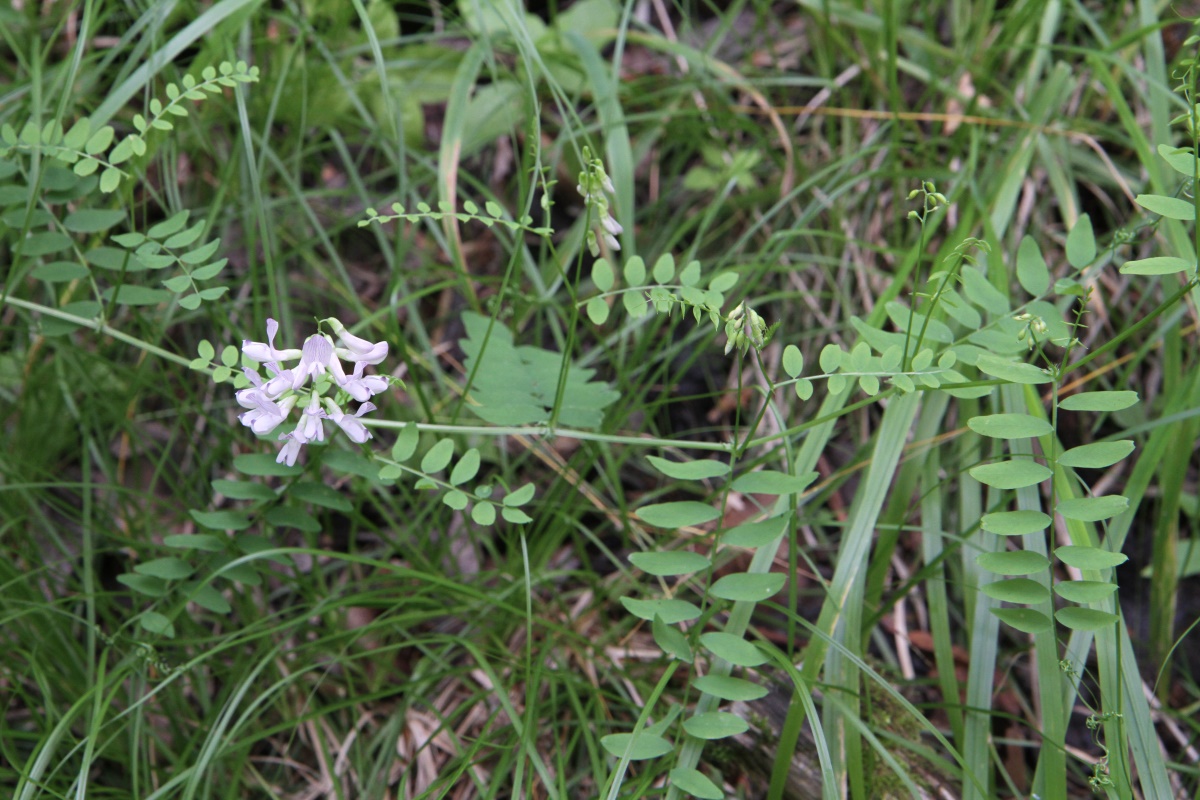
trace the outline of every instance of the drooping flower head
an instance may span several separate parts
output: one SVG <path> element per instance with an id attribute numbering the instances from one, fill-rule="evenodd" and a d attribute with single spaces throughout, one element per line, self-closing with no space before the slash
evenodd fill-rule
<path id="1" fill-rule="evenodd" d="M 267 343 L 243 340 L 242 352 L 248 360 L 264 364 L 271 376 L 266 382 L 254 369 L 246 368 L 244 372 L 250 385 L 235 394 L 238 404 L 247 410 L 239 416 L 239 421 L 259 435 L 269 434 L 285 421 L 295 405 L 302 405 L 301 417 L 294 429 L 278 436 L 284 443 L 276 462 L 294 466 L 303 444 L 325 440 L 324 420 L 330 419 L 356 443 L 363 443 L 372 436 L 359 417 L 376 408 L 368 399 L 388 388 L 389 377 L 365 374 L 366 366 L 380 364 L 388 355 L 388 343 L 373 343 L 350 333 L 338 319 L 321 320 L 336 334 L 338 344 L 328 335 L 319 332 L 307 337 L 301 349 L 278 349 L 274 343 L 280 325 L 273 319 L 267 319 Z M 345 413 L 340 405 L 352 399 L 362 404 L 353 414 Z M 354 364 L 352 373 L 347 375 L 340 358 Z M 282 363 L 297 360 L 298 364 L 285 368 Z M 332 388 L 336 397 L 326 396 Z"/>

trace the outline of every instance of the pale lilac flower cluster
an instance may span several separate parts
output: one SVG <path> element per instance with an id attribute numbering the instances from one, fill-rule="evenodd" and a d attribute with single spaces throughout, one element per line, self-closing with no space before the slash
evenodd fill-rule
<path id="1" fill-rule="evenodd" d="M 621 250 L 620 245 L 616 237 L 623 232 L 623 227 L 610 215 L 607 194 L 615 194 L 615 189 L 604 168 L 602 160 L 597 157 L 593 157 L 589 148 L 585 146 L 583 150 L 584 169 L 579 175 L 579 182 L 576 188 L 590 208 L 595 219 L 600 225 L 602 238 L 611 250 Z M 598 256 L 600 252 L 595 230 L 589 229 L 586 236 L 588 248 L 593 256 Z"/>
<path id="2" fill-rule="evenodd" d="M 353 442 L 362 443 L 372 436 L 358 417 L 377 408 L 369 399 L 389 386 L 387 377 L 363 374 L 366 366 L 379 364 L 388 355 L 388 343 L 372 343 L 348 332 L 339 320 L 331 318 L 321 321 L 332 329 L 339 345 L 327 334 L 317 333 L 307 338 L 302 349 L 277 349 L 273 341 L 280 325 L 273 319 L 267 319 L 267 343 L 244 340 L 241 352 L 246 358 L 265 365 L 271 377 L 264 381 L 255 369 L 245 368 L 244 372 L 251 385 L 235 393 L 238 404 L 247 410 L 239 416 L 239 421 L 258 435 L 269 434 L 286 420 L 293 408 L 302 404 L 301 418 L 294 429 L 280 434 L 279 439 L 284 442 L 276 463 L 295 464 L 302 444 L 325 441 L 324 419 L 332 420 Z M 323 394 L 335 385 L 348 397 L 361 404 L 353 414 L 345 413 L 335 398 Z M 352 372 L 347 375 L 341 360 L 354 364 Z M 285 369 L 282 364 L 297 359 L 300 363 Z"/>

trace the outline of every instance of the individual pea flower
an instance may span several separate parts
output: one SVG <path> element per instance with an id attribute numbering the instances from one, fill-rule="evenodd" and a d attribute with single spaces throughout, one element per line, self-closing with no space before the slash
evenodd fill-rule
<path id="1" fill-rule="evenodd" d="M 319 332 L 307 337 L 301 349 L 280 349 L 274 344 L 280 326 L 273 318 L 267 321 L 267 343 L 244 340 L 242 352 L 248 360 L 264 364 L 271 377 L 265 382 L 255 369 L 244 369 L 249 386 L 236 393 L 237 404 L 248 410 L 239 416 L 239 421 L 259 435 L 269 434 L 285 421 L 293 408 L 302 404 L 301 418 L 293 429 L 278 436 L 283 443 L 276 462 L 294 465 L 304 444 L 325 441 L 324 419 L 332 420 L 355 443 L 364 443 L 371 435 L 359 417 L 377 407 L 369 399 L 387 388 L 391 381 L 385 376 L 365 374 L 365 367 L 383 362 L 389 352 L 387 342 L 371 342 L 351 333 L 334 317 L 319 322 L 328 325 L 338 339 Z M 341 405 L 351 399 L 361 404 L 352 415 L 343 411 Z M 349 375 L 343 366 L 342 359 L 354 365 Z M 284 362 L 298 361 L 295 365 L 285 367 Z"/>

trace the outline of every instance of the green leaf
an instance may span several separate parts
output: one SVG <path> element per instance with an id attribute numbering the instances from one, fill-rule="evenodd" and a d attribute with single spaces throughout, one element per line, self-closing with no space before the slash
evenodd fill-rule
<path id="1" fill-rule="evenodd" d="M 995 608 L 990 611 L 1000 619 L 1012 627 L 1029 634 L 1037 634 L 1052 629 L 1052 623 L 1050 619 L 1040 612 L 1027 608 Z"/>
<path id="2" fill-rule="evenodd" d="M 813 383 L 807 379 L 801 379 L 796 382 L 795 387 L 796 394 L 802 401 L 806 401 L 812 397 L 814 390 Z M 908 381 L 907 376 L 895 376 L 899 378 L 903 377 L 911 386 L 911 381 Z M 909 391 L 913 390 L 910 387 Z"/>
<path id="3" fill-rule="evenodd" d="M 141 575 L 134 573 L 124 573 L 117 576 L 116 580 L 120 583 L 141 594 L 155 598 L 165 597 L 168 592 L 168 584 L 161 579 L 145 575 Z"/>
<path id="4" fill-rule="evenodd" d="M 497 514 L 495 504 L 484 501 L 479 501 L 473 507 L 471 513 L 471 517 L 474 523 L 478 525 L 488 527 L 495 523 Z"/>
<path id="5" fill-rule="evenodd" d="M 207 610 L 220 614 L 228 614 L 232 609 L 227 600 L 211 585 L 197 586 L 189 592 L 189 599 Z"/>
<path id="6" fill-rule="evenodd" d="M 668 477 L 680 480 L 700 480 L 724 476 L 729 473 L 730 469 L 729 465 L 715 460 L 705 460 L 681 462 L 675 462 L 655 456 L 646 456 L 649 463 L 658 471 Z"/>
<path id="7" fill-rule="evenodd" d="M 201 304 L 203 299 L 199 293 L 184 296 L 179 298 L 179 306 L 187 310 L 196 310 Z M 215 372 L 214 374 L 214 381 L 215 379 Z"/>
<path id="8" fill-rule="evenodd" d="M 1164 144 L 1159 144 L 1156 149 L 1159 154 L 1170 165 L 1172 169 L 1190 179 L 1194 177 L 1194 172 L 1196 164 L 1196 158 L 1189 149 L 1172 147 Z"/>
<path id="9" fill-rule="evenodd" d="M 481 462 L 480 454 L 477 448 L 471 448 L 462 457 L 451 472 L 449 479 L 449 483 L 454 486 L 458 486 L 474 478 L 478 473 Z"/>
<path id="10" fill-rule="evenodd" d="M 970 418 L 967 424 L 970 429 L 984 436 L 1008 440 L 1041 436 L 1053 431 L 1052 425 L 1045 420 L 1026 414 L 1004 413 Z"/>
<path id="11" fill-rule="evenodd" d="M 1072 395 L 1063 399 L 1059 403 L 1059 408 L 1074 411 L 1088 411 L 1111 412 L 1130 407 L 1138 402 L 1138 394 L 1134 391 L 1090 391 Z"/>
<path id="12" fill-rule="evenodd" d="M 173 625 L 167 617 L 157 612 L 151 611 L 146 611 L 138 616 L 139 623 L 142 628 L 151 634 L 164 636 L 168 638 L 173 638 L 175 634 L 175 630 Z"/>
<path id="13" fill-rule="evenodd" d="M 646 271 L 643 259 L 639 256 L 635 256 L 626 261 L 623 267 L 623 271 L 626 285 L 633 287 L 639 287 L 644 285 L 646 276 Z"/>
<path id="14" fill-rule="evenodd" d="M 1120 461 L 1132 452 L 1135 446 L 1133 440 L 1120 440 L 1112 442 L 1099 442 L 1080 446 L 1067 450 L 1058 457 L 1057 462 L 1060 466 L 1076 468 L 1106 468 Z"/>
<path id="15" fill-rule="evenodd" d="M 307 533 L 319 533 L 323 528 L 319 521 L 305 510 L 292 506 L 277 506 L 267 511 L 264 517 L 265 522 L 273 526 L 284 528 L 292 528 Z"/>
<path id="16" fill-rule="evenodd" d="M 1009 460 L 974 467 L 967 471 L 972 477 L 988 486 L 999 489 L 1016 489 L 1034 485 L 1047 479 L 1053 474 L 1052 470 L 1044 465 L 1027 459 Z"/>
<path id="17" fill-rule="evenodd" d="M 696 769 L 684 767 L 674 767 L 669 774 L 671 783 L 680 790 L 702 800 L 724 800 L 724 792 L 708 778 Z"/>
<path id="18" fill-rule="evenodd" d="M 708 558 L 698 553 L 687 551 L 656 551 L 632 553 L 629 557 L 630 561 L 637 567 L 648 574 L 659 576 L 668 576 L 689 574 L 702 570 L 708 569 L 711 564 Z"/>
<path id="19" fill-rule="evenodd" d="M 1032 551 L 1019 550 L 980 554 L 976 559 L 976 563 L 983 569 L 996 574 L 1008 576 L 1018 576 L 1032 574 L 1049 568 L 1050 562 L 1045 556 Z"/>
<path id="20" fill-rule="evenodd" d="M 22 256 L 31 258 L 63 251 L 71 247 L 72 241 L 68 235 L 55 231 L 42 231 L 28 236 L 24 241 L 22 249 Z"/>
<path id="21" fill-rule="evenodd" d="M 635 318 L 639 318 L 648 313 L 648 304 L 644 295 L 640 292 L 626 292 L 621 295 L 623 304 L 630 315 Z"/>
<path id="22" fill-rule="evenodd" d="M 419 442 L 419 432 L 415 423 L 408 423 L 402 428 L 391 453 L 393 460 L 402 463 L 408 460 L 414 454 Z"/>
<path id="23" fill-rule="evenodd" d="M 981 522 L 982 529 L 995 534 L 1008 536 L 1025 535 L 1045 530 L 1052 522 L 1052 518 L 1043 512 L 1035 510 L 1018 510 L 1014 511 L 995 512 L 983 515 Z"/>
<path id="24" fill-rule="evenodd" d="M 1050 285 L 1050 274 L 1039 247 L 1034 239 L 1027 235 L 1022 240 L 1018 249 L 1016 270 L 1019 283 L 1031 296 L 1038 297 L 1046 293 Z"/>
<path id="25" fill-rule="evenodd" d="M 615 281 L 615 277 L 612 267 L 606 259 L 598 259 L 593 263 L 592 270 L 592 280 L 598 290 L 602 292 L 608 292 L 613 288 Z"/>
<path id="26" fill-rule="evenodd" d="M 182 293 L 191 287 L 192 283 L 191 277 L 187 275 L 179 275 L 163 281 L 163 285 L 169 290 L 176 293 Z"/>
<path id="27" fill-rule="evenodd" d="M 784 350 L 782 360 L 782 365 L 785 371 L 790 377 L 795 378 L 799 377 L 803 371 L 804 363 L 803 355 L 797 346 L 793 344 L 788 344 Z"/>
<path id="28" fill-rule="evenodd" d="M 981 354 L 977 361 L 977 367 L 987 375 L 1014 383 L 1030 385 L 1048 383 L 1053 379 L 1047 371 L 1030 364 L 1009 361 L 990 354 Z"/>
<path id="29" fill-rule="evenodd" d="M 315 505 L 347 513 L 353 511 L 353 505 L 345 496 L 326 484 L 314 482 L 302 482 L 294 484 L 288 489 L 288 493 L 292 498 Z"/>
<path id="30" fill-rule="evenodd" d="M 762 698 L 768 694 L 767 688 L 748 680 L 725 675 L 718 675 L 708 674 L 692 680 L 692 687 L 722 700 L 747 702 Z"/>
<path id="31" fill-rule="evenodd" d="M 62 282 L 82 279 L 88 277 L 89 271 L 84 265 L 68 261 L 56 261 L 36 267 L 30 274 L 34 279 L 50 282 Z"/>
<path id="32" fill-rule="evenodd" d="M 702 524 L 715 519 L 719 516 L 719 510 L 707 504 L 695 501 L 679 501 L 650 505 L 637 510 L 638 517 L 647 524 L 658 527 L 677 528 Z"/>
<path id="33" fill-rule="evenodd" d="M 756 522 L 743 524 L 730 529 L 720 536 L 720 540 L 723 545 L 747 548 L 758 548 L 772 543 L 782 535 L 786 527 L 788 520 L 787 514 Z"/>
<path id="34" fill-rule="evenodd" d="M 741 601 L 762 602 L 778 593 L 786 582 L 786 576 L 781 573 L 735 573 L 720 578 L 709 588 L 709 594 L 719 598 L 737 602 Z"/>
<path id="35" fill-rule="evenodd" d="M 735 272 L 729 271 L 723 271 L 714 276 L 709 283 L 709 290 L 721 293 L 725 293 L 734 287 L 737 283 L 739 279 L 739 275 Z"/>
<path id="36" fill-rule="evenodd" d="M 737 666 L 748 667 L 755 667 L 767 662 L 768 658 L 757 646 L 741 637 L 723 632 L 709 632 L 700 635 L 700 643 L 715 655 Z"/>
<path id="37" fill-rule="evenodd" d="M 626 733 L 611 734 L 600 738 L 600 742 L 603 748 L 611 755 L 617 758 L 622 758 L 629 750 L 629 758 L 633 761 L 646 760 L 660 757 L 670 752 L 673 748 L 672 744 L 660 736 L 643 732 L 637 735 Z"/>
<path id="38" fill-rule="evenodd" d="M 1065 247 L 1068 262 L 1077 269 L 1081 269 L 1089 265 L 1095 260 L 1097 250 L 1092 223 L 1088 214 L 1084 213 L 1077 220 L 1068 235 Z"/>
<path id="39" fill-rule="evenodd" d="M 438 442 L 425 454 L 420 464 L 421 471 L 430 474 L 440 472 L 448 465 L 454 454 L 454 441 L 450 439 L 443 439 Z"/>
<path id="40" fill-rule="evenodd" d="M 878 377 L 871 375 L 861 375 L 858 379 L 859 386 L 862 391 L 869 396 L 874 396 L 878 394 L 880 387 Z"/>
<path id="41" fill-rule="evenodd" d="M 1075 498 L 1060 501 L 1057 505 L 1055 510 L 1065 518 L 1086 522 L 1095 522 L 1114 517 L 1125 511 L 1129 504 L 1128 498 L 1118 495 Z"/>
<path id="42" fill-rule="evenodd" d="M 1072 630 L 1085 631 L 1095 631 L 1118 622 L 1118 617 L 1111 613 L 1095 609 L 1075 607 L 1073 606 L 1060 609 L 1055 613 L 1055 617 L 1063 626 Z"/>
<path id="43" fill-rule="evenodd" d="M 1116 553 L 1096 547 L 1081 545 L 1067 545 L 1056 549 L 1054 553 L 1057 558 L 1068 565 L 1081 570 L 1097 570 L 1110 569 L 1126 562 L 1129 558 L 1122 553 Z"/>
<path id="44" fill-rule="evenodd" d="M 1153 194 L 1141 194 L 1134 199 L 1137 203 L 1151 212 L 1169 218 L 1184 221 L 1194 221 L 1196 217 L 1194 204 L 1190 201 L 1179 198 Z"/>
<path id="45" fill-rule="evenodd" d="M 221 239 L 217 238 L 193 250 L 186 252 L 179 256 L 179 260 L 185 264 L 190 265 L 196 265 L 204 263 L 214 255 L 219 247 Z"/>
<path id="46" fill-rule="evenodd" d="M 164 544 L 169 547 L 180 549 L 192 549 L 210 552 L 222 552 L 225 548 L 225 540 L 218 536 L 207 534 L 179 534 L 164 537 Z"/>
<path id="47" fill-rule="evenodd" d="M 690 735 L 701 739 L 712 740 L 730 737 L 743 733 L 749 728 L 748 723 L 742 718 L 729 712 L 714 711 L 700 714 L 683 721 L 683 729 Z"/>
<path id="48" fill-rule="evenodd" d="M 442 498 L 442 502 L 448 507 L 456 511 L 462 511 L 468 506 L 470 497 L 467 494 L 459 490 L 453 490 L 446 493 Z"/>
<path id="49" fill-rule="evenodd" d="M 276 463 L 276 454 L 253 453 L 236 456 L 233 461 L 234 468 L 245 475 L 283 477 L 296 475 L 303 471 L 301 467 L 295 466 L 289 467 L 284 464 Z"/>
<path id="50" fill-rule="evenodd" d="M 63 227 L 75 233 L 92 233 L 109 229 L 124 220 L 126 215 L 124 210 L 80 209 L 67 215 L 63 220 Z"/>
<path id="51" fill-rule="evenodd" d="M 697 285 L 701 278 L 701 266 L 699 261 L 693 260 L 686 265 L 679 275 L 679 283 L 684 286 L 693 287 Z"/>
<path id="52" fill-rule="evenodd" d="M 118 187 L 123 176 L 121 171 L 114 167 L 109 167 L 102 172 L 99 182 L 99 187 L 102 193 L 111 193 Z"/>
<path id="53" fill-rule="evenodd" d="M 1013 578 L 981 585 L 980 589 L 984 594 L 996 600 L 1007 602 L 1025 604 L 1035 604 L 1047 601 L 1050 597 L 1050 592 L 1044 585 L 1028 578 Z"/>
<path id="54" fill-rule="evenodd" d="M 665 623 L 661 616 L 656 615 L 652 623 L 652 633 L 655 641 L 665 654 L 686 663 L 693 663 L 693 655 L 686 636 L 678 629 Z"/>
<path id="55" fill-rule="evenodd" d="M 1127 261 L 1118 269 L 1121 274 L 1134 275 L 1159 275 L 1172 274 L 1193 268 L 1195 263 L 1173 256 L 1159 256 Z"/>
<path id="56" fill-rule="evenodd" d="M 1115 583 L 1101 581 L 1079 580 L 1061 581 L 1055 585 L 1054 590 L 1057 595 L 1069 601 L 1081 604 L 1101 602 L 1114 594 L 1118 587 Z"/>
<path id="57" fill-rule="evenodd" d="M 173 557 L 166 557 L 152 560 L 135 566 L 134 570 L 136 573 L 165 580 L 180 580 L 191 576 L 195 569 L 189 562 Z"/>
<path id="58" fill-rule="evenodd" d="M 119 287 L 111 287 L 102 292 L 102 297 L 111 302 L 134 306 L 144 306 L 155 305 L 172 300 L 173 294 L 165 290 L 135 285 L 124 285 Z"/>
<path id="59" fill-rule="evenodd" d="M 593 324 L 598 325 L 602 325 L 607 321 L 610 312 L 610 308 L 607 302 L 602 297 L 595 297 L 588 301 L 585 307 L 586 314 Z"/>
<path id="60" fill-rule="evenodd" d="M 831 374 L 837 371 L 840 367 L 845 356 L 844 352 L 835 343 L 829 343 L 824 346 L 819 356 L 819 365 L 822 371 L 827 374 Z"/>
<path id="61" fill-rule="evenodd" d="M 674 276 L 676 267 L 674 259 L 672 254 L 668 252 L 661 255 L 657 260 L 652 271 L 652 276 L 655 282 L 659 284 L 664 284 L 669 283 Z"/>
<path id="62" fill-rule="evenodd" d="M 672 598 L 667 599 L 642 600 L 629 597 L 621 597 L 620 601 L 627 611 L 637 617 L 651 622 L 656 615 L 660 616 L 669 624 L 673 624 L 694 619 L 700 616 L 701 612 L 697 606 L 689 602 Z"/>
<path id="63" fill-rule="evenodd" d="M 507 507 L 516 507 L 524 505 L 533 498 L 535 491 L 535 487 L 533 483 L 527 483 L 522 487 L 507 494 L 502 500 L 502 504 Z"/>
<path id="64" fill-rule="evenodd" d="M 203 527 L 213 530 L 244 530 L 250 526 L 250 521 L 246 513 L 230 510 L 222 510 L 205 512 L 193 509 L 188 511 L 193 520 Z"/>
<path id="65" fill-rule="evenodd" d="M 345 473 L 355 475 L 370 480 L 378 479 L 379 465 L 372 460 L 365 457 L 359 452 L 353 452 L 328 448 L 322 453 L 322 464 L 327 467 Z"/>
<path id="66" fill-rule="evenodd" d="M 762 470 L 743 474 L 733 481 L 732 488 L 736 491 L 744 493 L 781 495 L 802 492 L 818 479 L 819 473 L 811 472 L 797 476 L 788 473 L 770 470 Z"/>
<path id="67" fill-rule="evenodd" d="M 525 524 L 531 522 L 532 518 L 519 509 L 506 506 L 501 508 L 501 516 L 507 521 L 514 524 Z"/>
<path id="68" fill-rule="evenodd" d="M 190 210 L 184 210 L 153 226 L 145 234 L 152 239 L 162 240 L 182 230 L 185 226 L 190 214 Z"/>
<path id="69" fill-rule="evenodd" d="M 205 229 L 206 223 L 202 220 L 191 227 L 185 230 L 171 236 L 163 242 L 163 246 L 171 250 L 187 247 L 193 244 L 201 235 Z"/>

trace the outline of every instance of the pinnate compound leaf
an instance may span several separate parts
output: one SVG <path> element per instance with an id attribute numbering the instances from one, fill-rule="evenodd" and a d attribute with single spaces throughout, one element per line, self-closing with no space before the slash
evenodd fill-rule
<path id="1" fill-rule="evenodd" d="M 1083 545 L 1067 545 L 1056 549 L 1054 553 L 1057 558 L 1068 565 L 1081 570 L 1099 570 L 1112 568 L 1124 563 L 1129 559 L 1122 553 L 1116 553 L 1096 547 Z"/>
<path id="2" fill-rule="evenodd" d="M 1072 395 L 1060 401 L 1058 408 L 1075 411 L 1088 411 L 1109 412 L 1121 410 L 1130 407 L 1138 402 L 1137 391 L 1090 391 Z"/>
<path id="3" fill-rule="evenodd" d="M 697 606 L 690 602 L 672 598 L 668 599 L 641 600 L 629 597 L 623 597 L 619 599 L 628 612 L 641 619 L 651 621 L 658 615 L 669 624 L 674 624 L 695 619 L 700 616 L 701 611 Z"/>
<path id="4" fill-rule="evenodd" d="M 677 528 L 702 524 L 716 519 L 719 515 L 719 510 L 707 504 L 695 501 L 677 501 L 651 505 L 641 508 L 637 512 L 640 519 L 647 524 L 665 528 Z"/>
<path id="5" fill-rule="evenodd" d="M 1133 275 L 1161 275 L 1172 274 L 1193 268 L 1194 264 L 1178 257 L 1170 256 L 1158 256 L 1142 259 L 1126 261 L 1119 269 L 1120 274 Z"/>
<path id="6" fill-rule="evenodd" d="M 993 573 L 1008 576 L 1020 576 L 1032 574 L 1049 568 L 1050 562 L 1046 557 L 1033 551 L 1017 550 L 981 554 L 976 558 L 976 562 L 981 568 Z"/>
<path id="7" fill-rule="evenodd" d="M 993 614 L 1012 627 L 1025 633 L 1036 634 L 1049 630 L 1052 626 L 1052 621 L 1042 613 L 1028 608 L 1000 608 L 991 610 Z"/>
<path id="8" fill-rule="evenodd" d="M 746 679 L 723 675 L 708 674 L 692 680 L 692 686 L 701 691 L 723 700 L 730 701 L 741 701 L 746 702 L 762 698 L 768 694 L 767 688 Z"/>
<path id="9" fill-rule="evenodd" d="M 983 530 L 1000 535 L 1014 536 L 1019 535 L 1025 535 L 1045 530 L 1052 523 L 1052 518 L 1043 512 L 1035 510 L 1019 510 L 1015 511 L 995 512 L 983 515 L 980 523 Z"/>
<path id="10" fill-rule="evenodd" d="M 1133 451 L 1135 445 L 1132 440 L 1122 440 L 1113 442 L 1099 442 L 1071 448 L 1060 455 L 1057 460 L 1058 465 L 1075 468 L 1105 468 L 1119 462 Z"/>
<path id="11" fill-rule="evenodd" d="M 1012 578 L 982 585 L 980 589 L 986 595 L 996 600 L 1007 602 L 1025 604 L 1034 604 L 1044 602 L 1050 598 L 1050 592 L 1044 585 L 1028 578 Z"/>
<path id="12" fill-rule="evenodd" d="M 668 477 L 680 480 L 700 480 L 724 476 L 729 473 L 730 469 L 729 465 L 715 460 L 705 460 L 681 462 L 675 462 L 655 456 L 646 456 L 649 463 L 658 471 Z"/>
<path id="13" fill-rule="evenodd" d="M 686 663 L 692 663 L 693 655 L 686 636 L 679 630 L 663 621 L 661 616 L 656 615 L 652 623 L 652 632 L 655 642 L 667 655 Z"/>
<path id="14" fill-rule="evenodd" d="M 984 436 L 1008 440 L 1041 436 L 1052 432 L 1053 428 L 1048 421 L 1026 414 L 1002 413 L 970 418 L 967 424 L 970 429 Z"/>
<path id="15" fill-rule="evenodd" d="M 611 755 L 617 758 L 623 758 L 628 750 L 630 760 L 635 761 L 646 760 L 660 757 L 670 752 L 673 748 L 672 744 L 664 738 L 643 731 L 639 734 L 622 733 L 606 735 L 600 739 L 601 746 Z"/>
<path id="16" fill-rule="evenodd" d="M 702 739 L 711 740 L 725 738 L 743 733 L 749 728 L 748 723 L 741 717 L 729 712 L 716 711 L 703 713 L 684 720 L 683 727 L 688 734 Z"/>
<path id="17" fill-rule="evenodd" d="M 1018 250 L 1016 270 L 1019 283 L 1031 296 L 1038 297 L 1042 295 L 1050 288 L 1050 274 L 1039 247 L 1034 239 L 1027 235 L 1022 239 Z"/>
<path id="18" fill-rule="evenodd" d="M 1128 498 L 1118 495 L 1106 495 L 1108 496 L 1074 498 L 1059 501 L 1055 509 L 1057 513 L 1069 519 L 1087 522 L 1096 522 L 1114 517 L 1125 511 L 1129 504 Z"/>
<path id="19" fill-rule="evenodd" d="M 1194 221 L 1196 217 L 1194 204 L 1190 201 L 1179 198 L 1153 194 L 1141 194 L 1134 199 L 1137 203 L 1151 212 L 1167 218 L 1185 221 Z"/>
<path id="20" fill-rule="evenodd" d="M 656 551 L 634 553 L 629 556 L 630 560 L 636 567 L 649 574 L 659 576 L 668 576 L 689 574 L 707 569 L 711 565 L 709 559 L 698 553 L 687 551 Z"/>
<path id="21" fill-rule="evenodd" d="M 684 767 L 675 767 L 669 773 L 671 782 L 675 787 L 692 796 L 706 800 L 722 800 L 725 796 L 723 791 L 708 778 L 696 769 Z"/>
<path id="22" fill-rule="evenodd" d="M 722 577 L 711 586 L 709 592 L 712 596 L 736 602 L 740 601 L 761 602 L 777 594 L 786 582 L 786 576 L 780 573 L 736 573 Z"/>
<path id="23" fill-rule="evenodd" d="M 723 632 L 708 632 L 700 636 L 700 643 L 711 652 L 717 656 L 737 666 L 748 667 L 755 667 L 765 663 L 769 658 L 755 645 L 738 636 Z"/>
<path id="24" fill-rule="evenodd" d="M 803 491 L 816 481 L 819 476 L 817 472 L 811 472 L 798 476 L 787 473 L 771 470 L 762 470 L 741 475 L 733 482 L 732 487 L 735 491 L 751 494 L 768 494 L 779 495 L 795 493 Z"/>
<path id="25" fill-rule="evenodd" d="M 1015 489 L 1034 485 L 1047 479 L 1054 473 L 1051 469 L 1040 463 L 1025 459 L 1009 460 L 974 467 L 967 471 L 971 476 L 985 485 L 998 489 Z"/>
<path id="26" fill-rule="evenodd" d="M 1117 588 L 1117 584 L 1103 581 L 1075 580 L 1071 581 L 1063 581 L 1056 583 L 1054 590 L 1057 595 L 1069 601 L 1080 604 L 1101 602 L 1114 594 Z"/>
<path id="27" fill-rule="evenodd" d="M 1119 617 L 1111 613 L 1095 609 L 1075 607 L 1071 606 L 1060 609 L 1055 613 L 1055 617 L 1063 626 L 1072 630 L 1085 631 L 1095 631 L 1116 623 Z"/>

